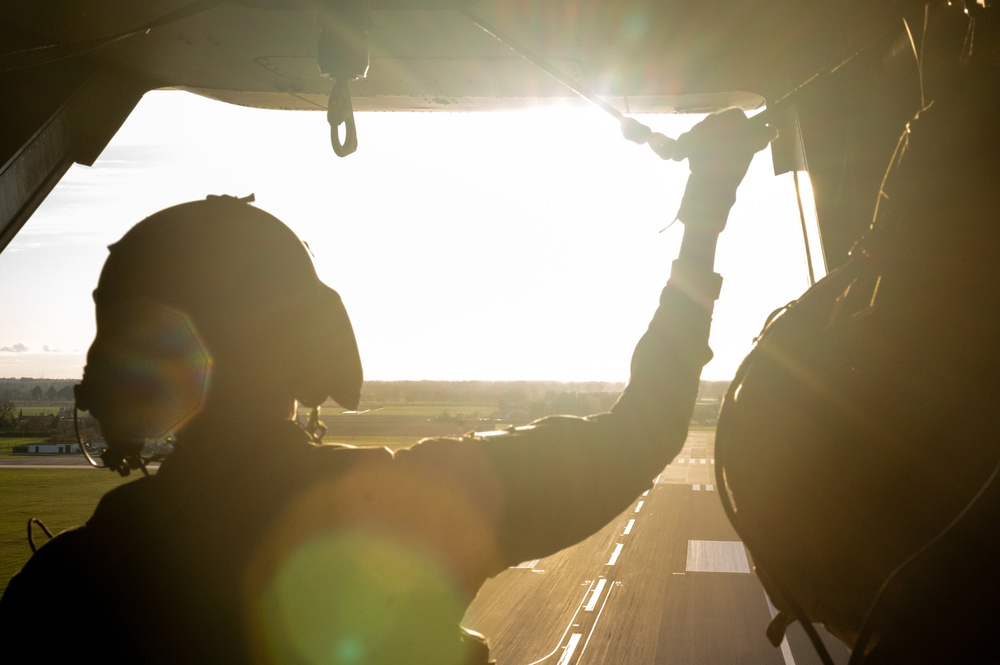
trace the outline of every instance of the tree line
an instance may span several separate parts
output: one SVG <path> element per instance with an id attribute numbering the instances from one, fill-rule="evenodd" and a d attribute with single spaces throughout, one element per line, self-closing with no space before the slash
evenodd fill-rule
<path id="1" fill-rule="evenodd" d="M 500 381 L 422 381 L 366 381 L 362 391 L 362 408 L 394 404 L 438 404 L 444 406 L 492 406 L 501 414 L 515 414 L 528 420 L 554 414 L 585 415 L 607 411 L 625 386 L 623 382 Z M 52 379 L 20 378 L 16 379 L 0 379 L 0 399 L 7 420 L 16 413 L 15 406 L 73 401 L 73 386 L 79 381 L 71 379 Z M 701 381 L 699 401 L 695 414 L 695 424 L 712 424 L 718 405 L 729 383 L 725 381 Z"/>
<path id="2" fill-rule="evenodd" d="M 582 415 L 605 412 L 612 406 L 624 387 L 624 383 L 614 382 L 499 381 L 367 381 L 362 390 L 361 409 L 388 405 L 409 404 L 423 404 L 449 406 L 494 406 L 499 417 L 531 420 L 553 414 Z M 701 381 L 698 402 L 695 412 L 694 424 L 714 424 L 718 411 L 718 405 L 728 386 L 729 381 Z"/>
<path id="3" fill-rule="evenodd" d="M 32 378 L 6 378 L 0 380 L 0 400 L 6 400 L 19 403 L 36 402 L 73 401 L 73 387 L 78 381 L 74 379 L 53 379 L 49 380 Z"/>

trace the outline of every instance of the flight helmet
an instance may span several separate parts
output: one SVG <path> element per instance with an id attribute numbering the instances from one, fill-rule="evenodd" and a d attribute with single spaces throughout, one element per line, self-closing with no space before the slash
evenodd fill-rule
<path id="1" fill-rule="evenodd" d="M 162 210 L 143 220 L 112 245 L 94 294 L 98 332 L 89 350 L 83 381 L 77 388 L 77 406 L 96 416 L 111 447 L 162 435 L 179 428 L 212 400 L 223 371 L 229 378 L 224 389 L 271 390 L 308 406 L 317 406 L 329 397 L 348 409 L 358 406 L 363 373 L 352 325 L 338 293 L 319 280 L 307 248 L 282 221 L 238 198 L 214 195 L 205 200 L 185 203 Z"/>

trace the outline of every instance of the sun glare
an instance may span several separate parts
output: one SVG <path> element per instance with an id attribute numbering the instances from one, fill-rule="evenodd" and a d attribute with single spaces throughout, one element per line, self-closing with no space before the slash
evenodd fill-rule
<path id="1" fill-rule="evenodd" d="M 358 114 L 359 151 L 345 160 L 333 156 L 324 114 L 246 109 L 175 92 L 149 93 L 93 167 L 74 166 L 0 259 L 0 282 L 19 286 L 5 295 L 9 314 L 0 323 L 0 376 L 77 377 L 94 331 L 90 297 L 109 245 L 137 220 L 163 207 L 212 194 L 256 195 L 257 205 L 283 219 L 310 245 L 321 277 L 341 293 L 355 324 L 367 377 L 375 379 L 626 380 L 631 351 L 652 313 L 680 241 L 680 225 L 670 226 L 686 182 L 686 165 L 658 160 L 649 150 L 624 141 L 615 122 L 585 105 L 498 113 Z M 766 151 L 754 161 L 720 246 L 717 269 L 727 278 L 716 314 L 712 345 L 716 355 L 705 377 L 730 378 L 768 312 L 801 292 L 807 284 L 802 239 L 792 179 L 773 177 Z M 641 118 L 656 130 L 675 137 L 694 124 L 698 117 L 658 115 Z"/>

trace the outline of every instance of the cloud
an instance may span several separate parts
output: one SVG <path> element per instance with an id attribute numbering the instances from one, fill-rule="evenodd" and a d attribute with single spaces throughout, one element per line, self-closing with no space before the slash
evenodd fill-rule
<path id="1" fill-rule="evenodd" d="M 52 348 L 47 345 L 43 345 L 43 351 L 46 353 L 62 353 L 61 349 Z"/>
<path id="2" fill-rule="evenodd" d="M 7 346 L 4 347 L 0 347 L 0 352 L 4 352 L 23 353 L 31 350 L 22 343 L 17 343 L 11 347 Z"/>

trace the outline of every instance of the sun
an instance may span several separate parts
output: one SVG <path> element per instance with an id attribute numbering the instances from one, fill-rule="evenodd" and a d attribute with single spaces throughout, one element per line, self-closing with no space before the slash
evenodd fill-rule
<path id="1" fill-rule="evenodd" d="M 93 167 L 74 166 L 0 259 L 0 281 L 20 284 L 5 297 L 19 317 L 6 317 L 0 332 L 0 347 L 49 345 L 76 351 L 76 373 L 94 333 L 89 299 L 108 246 L 135 222 L 163 207 L 213 194 L 256 195 L 257 205 L 284 220 L 311 247 L 320 276 L 342 294 L 355 326 L 369 379 L 626 380 L 632 349 L 651 316 L 677 250 L 681 229 L 671 225 L 687 178 L 686 164 L 661 161 L 646 148 L 624 141 L 614 120 L 584 104 L 490 113 L 358 113 L 359 150 L 343 160 L 333 156 L 324 114 L 239 108 L 175 91 L 149 92 Z M 741 189 L 715 265 L 726 281 L 716 311 L 712 341 L 715 357 L 704 373 L 707 378 L 730 378 L 768 312 L 799 294 L 807 286 L 801 227 L 791 177 L 773 177 L 767 152 L 758 155 Z M 676 137 L 700 119 L 696 116 L 655 115 L 639 118 L 656 131 Z M 0 375 L 46 371 L 12 354 L 0 354 Z M 46 307 L 57 289 L 60 307 Z"/>

